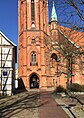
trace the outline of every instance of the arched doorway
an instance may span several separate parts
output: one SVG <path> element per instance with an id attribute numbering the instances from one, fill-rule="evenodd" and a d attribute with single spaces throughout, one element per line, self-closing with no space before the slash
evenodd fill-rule
<path id="1" fill-rule="evenodd" d="M 30 89 L 37 88 L 39 88 L 39 77 L 34 73 L 33 73 L 30 78 Z"/>

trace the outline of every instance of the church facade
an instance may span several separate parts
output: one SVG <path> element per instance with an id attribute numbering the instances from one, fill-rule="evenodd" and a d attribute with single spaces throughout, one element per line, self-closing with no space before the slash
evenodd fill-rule
<path id="1" fill-rule="evenodd" d="M 66 84 L 67 80 L 65 73 L 66 69 L 66 61 L 63 62 L 63 58 L 61 55 L 61 53 L 54 49 L 53 50 L 49 50 L 49 46 L 48 43 L 50 39 L 50 35 L 52 34 L 54 38 L 54 34 L 55 36 L 55 40 L 58 40 L 59 36 L 64 39 L 68 34 L 67 32 L 69 32 L 68 28 L 66 28 L 59 26 L 57 19 L 56 11 L 55 8 L 54 3 L 53 1 L 51 17 L 50 23 L 48 20 L 48 0 L 18 0 L 18 75 L 20 80 L 21 78 L 23 82 L 25 87 L 27 90 L 33 88 L 43 88 L 45 89 L 49 87 L 55 87 L 61 85 L 66 88 Z M 76 75 L 76 71 L 74 71 L 74 76 L 70 78 L 74 84 L 75 83 L 84 84 L 84 72 L 80 73 L 80 68 Z M 79 45 L 84 44 L 80 42 L 78 43 L 80 44 L 75 44 L 76 48 Z M 71 42 L 74 42 L 73 38 L 72 40 L 68 40 Z M 78 68 L 77 64 L 74 68 Z M 82 42 L 84 39 L 84 38 L 81 40 Z M 62 65 L 64 66 L 60 66 L 60 64 Z M 65 31 L 66 29 L 66 32 L 63 32 Z M 62 63 L 61 61 L 62 59 Z"/>

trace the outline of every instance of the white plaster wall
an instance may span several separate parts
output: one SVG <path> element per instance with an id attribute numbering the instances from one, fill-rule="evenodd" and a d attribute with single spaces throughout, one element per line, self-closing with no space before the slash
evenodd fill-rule
<path id="1" fill-rule="evenodd" d="M 12 57 L 13 53 L 13 49 L 11 43 L 2 36 L 2 37 L 0 35 L 0 45 L 2 45 L 0 48 L 0 67 L 1 67 L 1 62 L 2 62 L 2 68 L 1 68 L 0 69 L 0 82 L 2 85 L 1 84 L 2 88 L 1 86 L 2 91 L 0 91 L 0 93 L 4 93 L 4 96 L 6 94 L 11 95 L 12 93 L 12 70 L 13 70 L 12 66 L 13 56 Z M 7 76 L 4 76 L 3 73 L 4 70 L 7 71 Z M 1 49 L 2 47 L 2 51 L 1 53 Z M 3 46 L 6 45 L 5 47 Z M 2 77 L 2 82 L 1 80 Z M 3 90 L 4 88 L 4 92 Z M 2 42 L 1 40 L 2 39 Z"/>

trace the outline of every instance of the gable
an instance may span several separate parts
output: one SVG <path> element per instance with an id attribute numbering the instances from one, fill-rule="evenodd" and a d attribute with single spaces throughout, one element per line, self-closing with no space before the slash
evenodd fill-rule
<path id="1" fill-rule="evenodd" d="M 15 56 L 15 60 L 17 63 L 17 46 L 10 40 L 0 31 L 0 53 L 1 51 L 1 47 L 3 47 L 2 50 L 3 53 L 7 54 L 9 54 L 7 53 L 12 54 L 12 47 L 14 47 Z M 8 58 L 10 58 L 9 56 Z M 4 56 L 4 58 L 5 58 L 5 57 Z"/>
<path id="2" fill-rule="evenodd" d="M 17 46 L 10 40 L 0 31 L 0 45 L 6 45 L 7 46 L 8 45 L 13 46 Z"/>

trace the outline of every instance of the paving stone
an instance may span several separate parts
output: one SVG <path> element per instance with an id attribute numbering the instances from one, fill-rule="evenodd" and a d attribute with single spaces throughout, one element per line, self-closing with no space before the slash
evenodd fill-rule
<path id="1" fill-rule="evenodd" d="M 71 118 L 84 118 L 84 111 L 80 108 L 83 106 L 79 105 L 81 104 L 77 102 L 77 100 L 69 98 L 70 97 L 66 97 L 54 96 L 54 98 L 58 104 L 60 104 L 62 107 L 64 111 L 65 109 L 65 113 L 66 111 L 70 117 Z M 69 106 L 71 103 L 73 106 L 69 108 L 65 106 Z M 84 95 L 78 97 L 81 98 L 79 99 L 84 98 Z M 83 100 L 84 102 L 84 99 Z"/>
<path id="2" fill-rule="evenodd" d="M 54 99 L 49 91 L 27 91 L 29 92 L 25 92 L 14 95 L 10 97 L 1 98 L 0 101 L 0 118 L 61 118 L 65 117 L 63 118 L 68 118 L 70 113 L 69 112 L 67 108 L 67 111 L 65 111 L 69 114 L 67 116 L 66 113 L 60 108 L 65 106 L 63 105 L 64 101 L 66 103 L 70 103 L 68 104 L 72 103 L 72 99 L 66 99 L 68 98 L 64 99 L 63 97 Z M 76 117 L 77 118 L 83 118 L 84 116 L 84 111 L 80 110 L 79 107 L 81 105 L 77 105 L 79 106 L 73 107 L 71 109 L 72 113 L 74 113 Z M 76 103 L 76 101 L 73 101 L 73 103 Z M 71 115 L 70 118 L 73 118 Z M 62 104 L 62 106 L 60 105 L 58 104 Z M 56 99 L 56 103 L 55 101 Z"/>
<path id="3" fill-rule="evenodd" d="M 25 93 L 21 93 L 10 97 L 5 98 L 0 100 L 0 116 L 1 116 L 0 118 L 38 118 L 38 108 L 39 104 L 38 100 L 39 96 L 38 98 L 39 95 L 38 92 L 23 92 Z"/>

